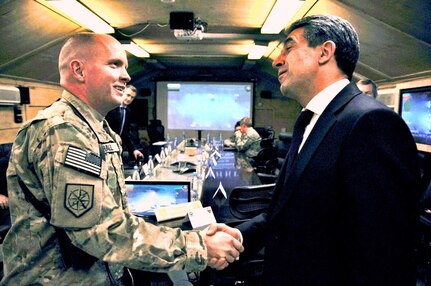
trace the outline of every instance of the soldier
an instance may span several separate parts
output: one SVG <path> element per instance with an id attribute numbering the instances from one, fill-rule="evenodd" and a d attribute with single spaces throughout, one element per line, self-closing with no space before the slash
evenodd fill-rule
<path id="1" fill-rule="evenodd" d="M 21 128 L 14 143 L 7 174 L 12 222 L 12 226 L 3 244 L 5 275 L 0 285 L 116 285 L 123 274 L 124 266 L 141 270 L 163 272 L 176 270 L 201 271 L 208 266 L 221 270 L 235 260 L 243 250 L 238 231 L 218 225 L 218 229 L 226 230 L 214 233 L 215 225 L 208 231 L 185 231 L 152 225 L 131 214 L 128 207 L 122 168 L 120 138 L 110 129 L 103 116 L 121 103 L 125 87 L 130 78 L 127 72 L 127 57 L 120 43 L 111 36 L 99 34 L 83 33 L 70 37 L 61 50 L 59 58 L 60 83 L 64 90 L 59 101 L 42 111 L 32 120 Z"/>
<path id="2" fill-rule="evenodd" d="M 252 127 L 252 122 L 250 118 L 245 117 L 240 120 L 240 124 L 238 129 L 235 133 L 235 146 L 238 151 L 243 152 L 249 157 L 253 157 L 257 155 L 261 149 L 260 142 L 261 142 L 261 138 L 257 131 Z"/>

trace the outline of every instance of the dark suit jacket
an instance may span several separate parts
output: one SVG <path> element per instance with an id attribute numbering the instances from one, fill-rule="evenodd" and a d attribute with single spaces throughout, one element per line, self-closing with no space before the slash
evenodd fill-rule
<path id="1" fill-rule="evenodd" d="M 297 158 L 291 170 L 287 170 L 284 164 L 276 186 L 270 211 L 238 226 L 244 237 L 245 252 L 265 247 L 264 281 L 266 285 L 313 286 L 348 286 L 352 285 L 373 286 L 415 286 L 415 271 L 413 259 L 418 217 L 417 212 L 419 173 L 416 147 L 409 130 L 401 118 L 385 106 L 360 92 L 354 84 L 349 84 L 333 100 L 320 117 Z"/>
<path id="2" fill-rule="evenodd" d="M 133 130 L 130 129 L 131 123 L 131 109 L 126 106 L 126 113 L 124 125 L 122 133 L 120 134 L 121 125 L 122 121 L 122 115 L 119 107 L 112 110 L 106 115 L 106 119 L 108 122 L 112 130 L 121 136 L 123 148 L 127 149 L 130 152 L 141 149 L 143 147 L 139 143 L 139 139 L 134 137 Z"/>

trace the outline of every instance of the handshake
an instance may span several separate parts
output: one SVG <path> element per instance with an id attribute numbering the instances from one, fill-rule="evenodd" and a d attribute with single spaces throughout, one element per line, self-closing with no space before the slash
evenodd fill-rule
<path id="1" fill-rule="evenodd" d="M 230 227 L 224 224 L 217 223 L 219 224 L 211 224 L 204 232 L 204 242 L 207 247 L 208 259 L 208 266 L 209 266 L 218 270 L 222 270 L 239 258 L 240 253 L 244 251 L 244 248 L 242 244 L 242 236 L 239 230 Z"/>

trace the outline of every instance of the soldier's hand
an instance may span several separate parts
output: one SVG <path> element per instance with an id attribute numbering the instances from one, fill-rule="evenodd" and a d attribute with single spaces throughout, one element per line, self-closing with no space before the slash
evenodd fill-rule
<path id="1" fill-rule="evenodd" d="M 228 266 L 220 261 L 216 262 L 211 258 L 220 259 L 225 259 L 229 264 L 235 261 L 239 255 L 244 249 L 241 242 L 235 237 L 225 232 L 221 231 L 218 231 L 214 233 L 210 231 L 211 235 L 204 235 L 204 241 L 207 247 L 209 262 L 209 267 L 219 267 Z"/>
<path id="2" fill-rule="evenodd" d="M 218 258 L 220 259 L 214 258 L 210 258 L 208 262 L 208 266 L 217 270 L 222 270 L 228 266 L 229 266 L 229 264 L 226 260 L 225 258 Z"/>

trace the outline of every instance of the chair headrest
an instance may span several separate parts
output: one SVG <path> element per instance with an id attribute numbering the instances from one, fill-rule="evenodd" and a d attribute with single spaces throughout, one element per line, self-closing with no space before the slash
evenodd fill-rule
<path id="1" fill-rule="evenodd" d="M 279 133 L 279 140 L 286 142 L 291 142 L 292 138 L 292 133 L 288 132 L 283 132 Z"/>
<path id="2" fill-rule="evenodd" d="M 230 194 L 229 203 L 230 208 L 232 215 L 239 219 L 248 219 L 253 217 L 267 210 L 270 204 L 275 183 L 271 184 L 252 186 L 246 186 L 234 188 Z"/>

